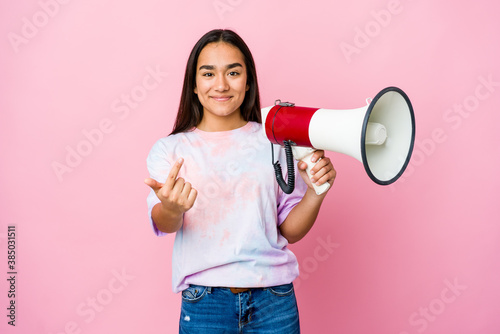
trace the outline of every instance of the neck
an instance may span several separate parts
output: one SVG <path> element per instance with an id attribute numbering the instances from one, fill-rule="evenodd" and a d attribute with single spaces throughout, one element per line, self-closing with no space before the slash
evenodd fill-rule
<path id="1" fill-rule="evenodd" d="M 214 116 L 212 117 L 204 115 L 201 121 L 198 125 L 197 128 L 203 131 L 209 132 L 213 132 L 228 131 L 237 129 L 247 124 L 247 122 L 242 118 L 241 114 L 237 113 L 232 117 L 228 116 L 222 117 L 218 117 Z"/>

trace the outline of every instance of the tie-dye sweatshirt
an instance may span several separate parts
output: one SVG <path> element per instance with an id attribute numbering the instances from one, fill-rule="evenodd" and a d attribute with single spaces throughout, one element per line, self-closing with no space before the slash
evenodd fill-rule
<path id="1" fill-rule="evenodd" d="M 262 287 L 291 283 L 299 275 L 297 259 L 287 247 L 288 242 L 279 232 L 278 226 L 284 221 L 290 211 L 301 199 L 305 193 L 307 186 L 298 173 L 296 165 L 295 190 L 291 195 L 284 194 L 277 184 L 271 161 L 271 146 L 275 153 L 275 160 L 280 160 L 285 180 L 287 180 L 285 154 L 281 147 L 271 145 L 262 130 L 262 125 L 254 122 L 248 122 L 245 126 L 231 131 L 215 132 L 205 132 L 198 129 L 165 137 L 157 141 L 151 149 L 147 161 L 150 177 L 163 184 L 175 161 L 182 157 L 185 161 L 178 175 L 192 184 L 198 193 L 194 206 L 184 214 L 182 227 L 176 232 L 172 258 L 172 287 L 174 292 L 182 291 L 190 284 L 231 287 Z M 161 236 L 167 234 L 159 231 L 151 217 L 151 210 L 159 201 L 152 190 L 147 199 L 150 223 L 156 235 Z"/>

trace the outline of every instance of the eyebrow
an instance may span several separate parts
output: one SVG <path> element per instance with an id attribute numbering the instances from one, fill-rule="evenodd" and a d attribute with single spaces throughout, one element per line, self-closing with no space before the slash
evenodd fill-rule
<path id="1" fill-rule="evenodd" d="M 241 63 L 234 63 L 226 65 L 226 69 L 231 69 L 237 67 L 243 67 Z M 213 65 L 203 65 L 201 66 L 200 66 L 199 70 L 205 69 L 208 70 L 214 70 L 215 68 L 215 66 Z"/>

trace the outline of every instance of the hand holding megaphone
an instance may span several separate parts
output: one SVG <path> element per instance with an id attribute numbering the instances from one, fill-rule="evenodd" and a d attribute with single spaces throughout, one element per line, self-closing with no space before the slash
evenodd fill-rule
<path id="1" fill-rule="evenodd" d="M 319 161 L 312 161 L 313 154 L 317 151 L 315 149 L 306 147 L 292 146 L 292 150 L 294 158 L 305 163 L 307 167 L 306 168 L 306 172 L 310 181 L 312 177 L 311 170 Z M 316 183 L 311 182 L 312 185 L 317 195 L 320 195 L 328 190 L 330 186 L 330 183 L 326 182 L 318 186 Z"/>
<path id="2" fill-rule="evenodd" d="M 313 163 L 307 161 L 315 149 L 319 149 L 343 153 L 355 158 L 363 163 L 366 172 L 375 183 L 382 185 L 387 185 L 393 183 L 402 175 L 408 164 L 413 150 L 415 135 L 415 120 L 412 106 L 408 97 L 401 89 L 394 87 L 388 87 L 379 92 L 366 106 L 350 110 L 334 110 L 315 108 L 297 107 L 292 103 L 276 101 L 275 105 L 261 109 L 262 115 L 263 128 L 268 139 L 274 144 L 284 145 L 287 151 L 287 146 L 291 146 L 295 158 L 307 162 L 309 171 Z M 278 182 L 283 190 L 288 193 L 293 192 L 293 181 L 291 187 L 287 187 L 275 166 Z M 325 184 L 314 190 L 319 194 L 327 190 L 329 186 Z M 290 157 L 292 153 L 286 154 L 289 173 L 289 184 L 292 179 L 290 175 Z"/>

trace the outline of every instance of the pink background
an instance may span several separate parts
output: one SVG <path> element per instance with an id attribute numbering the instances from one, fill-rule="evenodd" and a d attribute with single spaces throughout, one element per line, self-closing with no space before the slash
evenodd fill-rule
<path id="1" fill-rule="evenodd" d="M 382 333 L 387 334 L 440 333 L 500 333 L 500 242 L 499 167 L 500 80 L 499 5 L 493 1 L 366 0 L 358 1 L 249 1 L 245 0 L 169 1 L 135 1 L 3 0 L 0 5 L 0 94 L 1 203 L 0 218 L 0 329 L 1 333 L 177 333 L 180 297 L 171 292 L 171 254 L 173 237 L 155 238 L 146 218 L 146 157 L 154 141 L 170 132 L 178 104 L 185 65 L 190 49 L 202 34 L 213 28 L 233 28 L 248 42 L 257 63 L 263 106 L 271 105 L 275 99 L 294 101 L 297 105 L 335 109 L 358 108 L 385 86 L 397 85 L 410 95 L 418 125 L 415 151 L 408 172 L 395 184 L 384 188 L 371 182 L 358 161 L 329 151 L 339 175 L 310 234 L 292 248 L 300 260 L 301 276 L 296 283 L 303 333 Z M 17 237 L 16 328 L 7 325 L 7 225 L 16 224 Z M 68 158 L 70 150 L 78 150 L 84 156 Z M 128 105 L 120 100 L 128 95 L 134 100 Z M 57 174 L 53 166 L 67 166 Z M 148 72 L 159 71 L 154 81 Z"/>

